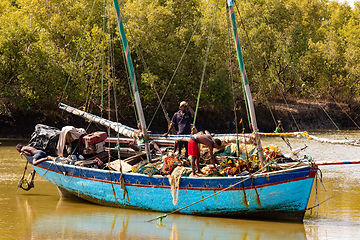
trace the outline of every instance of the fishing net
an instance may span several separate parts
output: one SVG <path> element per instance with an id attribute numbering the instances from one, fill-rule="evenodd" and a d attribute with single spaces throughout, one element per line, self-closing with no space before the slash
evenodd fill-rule
<path id="1" fill-rule="evenodd" d="M 132 172 L 140 173 L 145 174 L 146 174 L 151 177 L 152 176 L 158 174 L 160 174 L 160 170 L 162 165 L 162 162 L 159 161 L 154 163 L 148 163 L 144 161 L 141 162 L 137 164 L 132 167 Z"/>
<path id="2" fill-rule="evenodd" d="M 171 193 L 173 198 L 173 202 L 174 206 L 177 205 L 178 201 L 179 190 L 179 186 L 181 179 L 182 176 L 187 175 L 191 173 L 191 168 L 184 167 L 182 166 L 178 166 L 172 171 L 171 175 L 168 176 L 170 185 L 171 185 Z"/>

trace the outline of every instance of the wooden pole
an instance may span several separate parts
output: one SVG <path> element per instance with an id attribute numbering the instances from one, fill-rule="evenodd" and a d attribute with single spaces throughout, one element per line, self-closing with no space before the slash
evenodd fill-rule
<path id="1" fill-rule="evenodd" d="M 360 164 L 360 160 L 334 160 L 332 161 L 316 162 L 316 165 L 338 165 L 355 164 Z"/>
<path id="2" fill-rule="evenodd" d="M 254 106 L 251 93 L 249 84 L 246 72 L 241 49 L 241 45 L 239 39 L 237 28 L 236 20 L 234 10 L 234 0 L 227 0 L 227 4 L 229 9 L 229 13 L 232 24 L 233 33 L 234 37 L 239 65 L 241 73 L 242 82 L 245 90 L 247 101 L 250 113 L 251 123 L 250 127 L 253 129 L 255 139 L 255 143 L 257 147 L 258 153 L 259 158 L 261 162 L 261 166 L 264 167 L 266 163 L 264 159 L 264 156 L 258 128 L 256 118 Z"/>
<path id="3" fill-rule="evenodd" d="M 119 5 L 118 0 L 113 0 L 114 7 L 116 11 L 117 15 L 118 25 L 121 37 L 124 50 L 126 58 L 132 84 L 132 89 L 134 96 L 137 110 L 140 120 L 143 136 L 148 136 L 146 124 L 140 99 L 137 83 L 132 60 L 124 28 L 123 24 Z M 151 159 L 149 143 L 147 140 L 145 143 L 145 147 L 147 158 L 148 161 L 151 162 Z"/>

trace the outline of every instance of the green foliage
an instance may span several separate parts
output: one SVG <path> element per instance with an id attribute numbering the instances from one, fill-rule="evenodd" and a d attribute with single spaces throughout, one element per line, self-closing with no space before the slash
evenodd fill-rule
<path id="1" fill-rule="evenodd" d="M 0 82 L 2 86 L 0 98 L 4 108 L 24 108 L 31 106 L 42 109 L 53 108 L 61 101 L 77 106 L 99 106 L 102 95 L 104 100 L 113 95 L 112 87 L 115 80 L 117 101 L 121 103 L 120 112 L 127 113 L 134 110 L 129 91 L 128 74 L 114 12 L 112 6 L 103 6 L 103 1 L 75 0 L 60 1 L 10 0 L 0 2 Z M 256 101 L 264 101 L 265 96 L 271 98 L 308 95 L 309 90 L 324 98 L 331 96 L 339 100 L 350 101 L 359 97 L 360 61 L 360 5 L 355 3 L 355 8 L 334 1 L 312 0 L 249 0 L 236 2 L 235 10 L 248 78 Z M 175 111 L 180 101 L 185 100 L 195 107 L 202 75 L 204 74 L 204 83 L 200 100 L 200 107 L 216 111 L 220 105 L 223 110 L 231 111 L 233 107 L 233 93 L 241 102 L 242 96 L 238 64 L 227 12 L 222 1 L 215 5 L 216 1 L 182 0 L 122 0 L 120 6 L 145 112 L 147 118 L 151 118 L 159 103 L 153 89 L 157 89 L 161 98 L 165 94 L 164 103 L 169 112 Z M 208 46 L 210 31 L 212 35 L 210 50 Z M 231 75 L 236 87 L 232 90 Z M 212 30 L 215 11 L 217 18 Z M 203 72 L 205 61 L 207 69 Z M 209 56 L 205 58 L 208 50 Z"/>

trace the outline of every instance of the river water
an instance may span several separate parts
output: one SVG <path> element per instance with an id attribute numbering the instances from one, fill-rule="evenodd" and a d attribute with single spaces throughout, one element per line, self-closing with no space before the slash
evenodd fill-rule
<path id="1" fill-rule="evenodd" d="M 0 140 L 0 195 L 0 239 L 148 239 L 257 239 L 360 239 L 360 165 L 346 165 L 324 166 L 320 167 L 322 175 L 322 184 L 319 180 L 314 186 L 308 207 L 314 206 L 316 200 L 320 203 L 331 196 L 331 200 L 323 203 L 316 209 L 307 212 L 303 224 L 257 221 L 202 217 L 179 215 L 171 215 L 164 219 L 162 224 L 145 222 L 163 214 L 159 213 L 105 207 L 77 200 L 65 199 L 59 197 L 56 187 L 37 176 L 35 178 L 35 188 L 28 191 L 20 189 L 16 192 L 17 184 L 23 173 L 26 159 L 20 157 L 14 146 L 20 141 Z M 293 149 L 306 146 L 304 153 L 313 157 L 316 161 L 335 160 L 352 160 L 359 159 L 360 147 L 324 144 L 302 138 L 290 139 Z M 312 132 L 312 134 L 332 139 L 360 139 L 360 131 L 346 131 L 342 133 L 328 131 L 324 132 Z M 270 137 L 263 140 L 264 147 L 272 143 L 279 146 L 284 152 L 289 151 L 285 143 L 279 138 Z M 21 142 L 26 145 L 26 140 Z"/>

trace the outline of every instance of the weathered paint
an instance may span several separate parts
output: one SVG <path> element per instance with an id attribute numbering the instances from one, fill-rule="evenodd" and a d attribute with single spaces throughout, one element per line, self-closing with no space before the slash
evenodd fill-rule
<path id="1" fill-rule="evenodd" d="M 205 200 L 180 211 L 180 213 L 187 214 L 241 218 L 272 219 L 289 220 L 301 222 L 309 199 L 316 170 L 308 166 L 299 167 L 289 170 L 266 174 L 260 174 L 239 184 L 208 199 L 203 199 L 213 194 L 248 177 L 203 177 L 197 178 L 183 177 L 180 183 L 178 204 L 174 207 L 169 181 L 167 177 L 157 175 L 150 177 L 144 174 L 130 173 L 124 173 L 125 184 L 130 200 L 120 198 L 124 192 L 121 188 L 120 179 L 120 172 L 79 167 L 65 164 L 58 164 L 51 161 L 46 161 L 34 167 L 40 176 L 61 188 L 74 195 L 94 203 L 111 206 L 149 210 L 153 211 L 170 212 L 188 205 L 201 199 Z M 32 162 L 32 158 L 28 158 L 28 162 Z"/>

